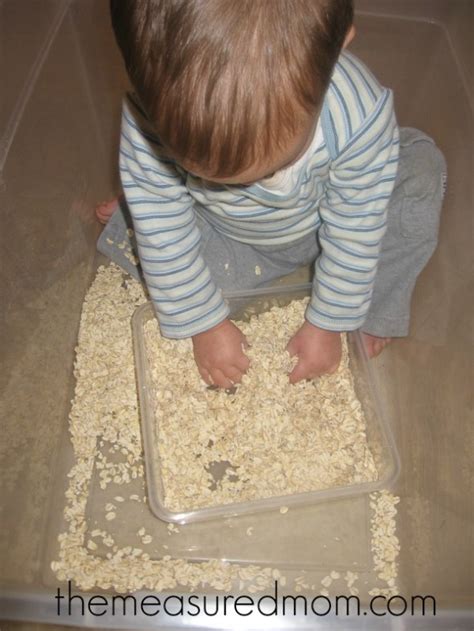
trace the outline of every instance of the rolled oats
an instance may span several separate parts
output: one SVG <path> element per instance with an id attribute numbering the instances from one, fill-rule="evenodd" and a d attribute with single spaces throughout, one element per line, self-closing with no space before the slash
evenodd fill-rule
<path id="1" fill-rule="evenodd" d="M 164 491 L 164 503 L 167 509 L 177 512 L 318 490 L 376 480 L 378 473 L 367 442 L 365 420 L 361 405 L 356 396 L 349 366 L 347 343 L 343 342 L 343 358 L 336 373 L 293 385 L 289 384 L 288 373 L 296 363 L 286 350 L 286 344 L 302 323 L 308 299 L 294 301 L 285 307 L 272 306 L 269 311 L 253 315 L 248 322 L 237 323 L 251 344 L 247 352 L 251 363 L 248 372 L 233 390 L 210 389 L 203 383 L 195 366 L 191 340 L 174 340 L 161 338 L 157 321 L 153 319 L 145 323 L 145 343 L 154 386 L 155 412 L 156 457 L 159 461 Z M 213 474 L 219 462 L 226 466 L 224 475 L 218 480 Z M 280 513 L 285 514 L 289 507 L 281 506 Z"/>
<path id="2" fill-rule="evenodd" d="M 71 580 L 78 588 L 86 590 L 101 589 L 124 593 L 143 589 L 157 591 L 181 587 L 191 591 L 205 588 L 228 591 L 237 586 L 241 592 L 249 584 L 252 593 L 270 588 L 276 579 L 283 588 L 289 581 L 278 569 L 251 564 L 241 565 L 216 559 L 203 562 L 191 562 L 166 555 L 160 560 L 132 545 L 119 548 L 110 532 L 87 523 L 86 507 L 94 474 L 98 476 L 100 489 L 106 490 L 110 484 L 127 485 L 132 479 L 143 478 L 143 463 L 130 326 L 130 319 L 135 308 L 146 300 L 141 286 L 133 280 L 123 278 L 122 272 L 114 264 L 100 269 L 84 301 L 74 369 L 76 385 L 69 423 L 75 462 L 69 474 L 64 513 L 67 529 L 58 535 L 59 555 L 50 565 L 59 581 Z M 372 549 L 378 579 L 387 586 L 370 590 L 375 593 L 392 593 L 396 588 L 397 562 L 399 546 L 395 531 L 396 497 L 386 492 L 371 495 L 372 525 Z M 333 424 L 329 397 L 336 384 L 323 377 L 320 384 L 321 400 L 318 404 L 318 418 L 327 419 L 321 438 L 336 430 L 338 449 L 344 457 L 348 456 L 347 446 L 361 427 L 357 405 L 350 412 L 344 411 L 342 427 Z M 300 418 L 276 428 L 261 414 L 255 421 L 261 439 L 288 451 L 298 446 L 299 435 L 306 427 Z M 353 456 L 359 475 L 374 476 L 363 446 Z M 337 454 L 325 452 L 322 444 L 315 443 L 313 456 L 321 458 L 322 465 L 316 473 L 337 461 Z M 124 491 L 122 495 L 116 495 L 113 501 L 145 503 L 146 497 Z M 280 464 L 272 463 L 272 471 L 278 493 L 286 477 Z M 286 487 L 306 476 L 297 465 L 287 476 Z M 231 396 L 215 392 L 212 405 L 226 407 Z M 269 465 L 261 454 L 255 457 L 252 474 Z M 231 466 L 226 473 L 224 485 L 231 487 L 235 468 Z M 280 361 L 282 374 L 292 366 L 285 356 Z M 353 591 L 355 576 L 347 572 L 344 578 Z M 180 533 L 176 524 L 168 524 L 168 535 Z M 296 583 L 298 590 L 308 587 L 303 575 Z M 200 440 L 210 439 L 211 430 L 204 427 Z M 304 397 L 307 385 L 303 384 L 293 390 Z M 99 542 L 108 550 L 104 557 L 98 554 Z M 136 533 L 142 538 L 149 536 L 143 527 Z M 269 391 L 262 378 L 259 382 L 269 397 Z M 106 515 L 115 514 L 115 505 L 110 501 L 111 509 Z M 336 387 L 346 379 L 340 374 Z M 120 454 L 123 460 L 118 461 L 113 454 Z M 219 453 L 219 444 L 214 444 L 214 450 Z M 167 551 L 168 545 L 161 543 L 161 547 Z M 240 385 L 235 397 L 242 393 Z"/>

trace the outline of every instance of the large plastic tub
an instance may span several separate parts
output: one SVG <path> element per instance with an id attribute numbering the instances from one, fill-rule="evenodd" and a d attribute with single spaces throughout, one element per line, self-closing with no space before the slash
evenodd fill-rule
<path id="1" fill-rule="evenodd" d="M 156 516 L 166 521 L 183 524 L 238 515 L 247 515 L 278 508 L 284 505 L 290 507 L 302 506 L 370 493 L 380 489 L 391 489 L 399 474 L 400 466 L 398 453 L 389 423 L 384 416 L 379 398 L 376 373 L 368 359 L 359 332 L 349 335 L 348 341 L 351 371 L 353 376 L 357 395 L 362 405 L 366 422 L 367 440 L 378 471 L 378 479 L 374 481 L 297 494 L 272 497 L 255 501 L 239 502 L 184 512 L 174 512 L 166 509 L 158 445 L 160 431 L 155 418 L 156 401 L 151 368 L 147 355 L 145 329 L 146 322 L 155 317 L 152 305 L 149 301 L 137 309 L 132 320 L 142 434 L 146 470 L 147 494 L 150 507 Z M 289 285 L 284 288 L 267 288 L 246 292 L 228 293 L 227 298 L 232 312 L 236 312 L 235 319 L 246 318 L 246 305 L 252 308 L 252 313 L 259 313 L 274 306 L 284 306 L 293 300 L 309 296 L 311 289 L 311 284 L 303 285 Z"/>
<path id="2" fill-rule="evenodd" d="M 154 628 L 154 619 L 131 617 L 124 621 L 110 616 L 87 618 L 77 613 L 66 619 L 58 618 L 54 596 L 59 585 L 48 566 L 57 556 L 67 474 L 73 463 L 67 423 L 74 386 L 72 371 L 82 302 L 99 262 L 94 245 L 100 229 L 94 217 L 94 206 L 118 190 L 117 158 L 121 99 L 128 82 L 110 25 L 107 0 L 1 0 L 0 5 L 1 74 L 0 105 L 1 318 L 0 437 L 1 447 L 0 618 L 33 621 L 14 627 L 15 631 L 36 629 L 36 621 L 93 628 Z M 472 42 L 473 0 L 356 0 L 358 34 L 350 48 L 372 68 L 383 84 L 393 88 L 399 123 L 420 128 L 432 136 L 445 154 L 449 169 L 448 191 L 441 226 L 439 248 L 419 280 L 413 299 L 410 339 L 395 342 L 371 367 L 377 374 L 382 412 L 394 429 L 403 467 L 395 489 L 401 497 L 397 527 L 401 548 L 399 579 L 404 594 L 435 594 L 439 615 L 414 621 L 407 619 L 405 626 L 421 629 L 471 629 L 472 623 L 460 609 L 472 608 L 473 507 L 472 502 L 472 265 L 473 131 Z M 284 565 L 288 560 L 299 573 L 306 567 L 337 568 L 369 565 L 363 500 L 359 497 L 290 510 L 284 524 L 275 525 L 272 512 L 238 518 L 262 532 L 260 538 L 224 532 L 218 520 L 188 525 L 175 553 L 187 558 L 244 558 Z M 365 629 L 405 625 L 405 620 L 363 617 Z M 358 621 L 328 617 L 320 621 L 324 628 L 358 628 Z M 302 616 L 284 621 L 286 626 L 317 630 L 319 622 Z M 195 627 L 199 621 L 168 617 L 163 628 Z M 242 628 L 245 620 L 208 620 L 216 628 Z M 329 535 L 340 538 L 342 546 L 326 545 Z M 268 628 L 275 621 L 266 618 L 259 627 Z M 10 631 L 10 624 L 1 622 L 2 631 Z M 149 524 L 159 521 L 148 511 Z"/>

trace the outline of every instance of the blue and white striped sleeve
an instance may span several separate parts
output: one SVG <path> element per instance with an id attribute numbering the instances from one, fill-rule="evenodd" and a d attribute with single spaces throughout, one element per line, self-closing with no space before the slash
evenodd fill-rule
<path id="1" fill-rule="evenodd" d="M 344 56 L 338 67 L 337 77 L 330 89 L 322 114 L 322 121 L 329 150 L 333 155 L 326 192 L 319 208 L 322 223 L 318 233 L 322 253 L 316 261 L 312 297 L 306 313 L 307 320 L 320 328 L 336 331 L 350 331 L 359 328 L 365 320 L 370 304 L 382 240 L 386 228 L 388 203 L 392 192 L 397 172 L 399 148 L 399 132 L 395 116 L 391 91 L 380 87 L 363 65 L 351 56 Z"/>
<path id="2" fill-rule="evenodd" d="M 132 217 L 138 248 L 140 261 L 150 296 L 153 302 L 163 336 L 171 338 L 187 338 L 208 329 L 227 318 L 229 311 L 220 290 L 213 282 L 209 270 L 200 254 L 200 233 L 196 223 L 192 200 L 173 162 L 160 155 L 161 146 L 146 120 L 132 102 L 125 100 L 123 109 L 120 151 L 120 169 L 122 185 Z"/>

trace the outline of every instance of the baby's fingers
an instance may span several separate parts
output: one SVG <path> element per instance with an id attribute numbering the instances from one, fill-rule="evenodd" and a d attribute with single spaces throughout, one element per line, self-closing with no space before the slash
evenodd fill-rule
<path id="1" fill-rule="evenodd" d="M 289 380 L 292 385 L 304 379 L 310 379 L 309 368 L 306 362 L 300 358 L 298 362 L 291 372 L 289 376 Z"/>
<path id="2" fill-rule="evenodd" d="M 241 373 L 245 374 L 250 366 L 250 362 L 248 358 L 245 354 L 241 353 L 243 354 L 235 360 L 234 359 L 235 368 L 237 368 Z"/>
<path id="3" fill-rule="evenodd" d="M 325 374 L 333 374 L 338 369 L 339 362 L 335 361 L 330 363 L 319 363 L 315 364 L 309 361 L 300 358 L 297 364 L 289 376 L 289 381 L 293 384 L 304 379 L 314 379 Z"/>
<path id="4" fill-rule="evenodd" d="M 213 384 L 221 388 L 226 388 L 224 389 L 230 388 L 234 385 L 233 381 L 227 376 L 226 376 L 222 370 L 218 369 L 213 369 L 215 370 L 211 370 L 211 376 Z"/>
<path id="5" fill-rule="evenodd" d="M 205 369 L 202 369 L 202 368 L 198 366 L 198 370 L 201 377 L 205 383 L 209 385 L 213 385 L 213 382 L 209 372 Z"/>
<path id="6" fill-rule="evenodd" d="M 241 332 L 241 343 L 243 348 L 246 349 L 250 347 L 250 345 L 245 335 Z"/>
<path id="7" fill-rule="evenodd" d="M 292 357 L 296 355 L 298 355 L 300 349 L 299 346 L 298 341 L 297 341 L 295 337 L 291 338 L 287 345 L 286 349 L 290 356 Z"/>
<path id="8" fill-rule="evenodd" d="M 233 367 L 229 369 L 228 369 L 225 374 L 231 381 L 234 384 L 240 383 L 242 379 L 242 377 L 245 371 L 240 371 L 237 367 Z"/>

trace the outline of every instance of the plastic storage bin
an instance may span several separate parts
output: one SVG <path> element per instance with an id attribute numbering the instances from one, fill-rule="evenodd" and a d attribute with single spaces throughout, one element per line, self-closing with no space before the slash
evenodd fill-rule
<path id="1" fill-rule="evenodd" d="M 54 596 L 59 583 L 48 569 L 57 552 L 67 474 L 73 464 L 67 422 L 74 385 L 72 370 L 82 301 L 98 264 L 95 245 L 99 229 L 94 217 L 94 204 L 111 196 L 118 186 L 117 159 L 121 98 L 129 83 L 110 26 L 108 0 L 2 0 L 0 4 L 1 76 L 0 103 L 1 315 L 2 319 L 0 399 L 1 447 L 0 618 L 31 621 L 13 626 L 16 631 L 29 631 L 41 622 L 103 628 L 157 628 L 154 619 L 80 616 L 58 618 Z M 435 138 L 449 164 L 448 190 L 440 232 L 440 246 L 416 286 L 410 339 L 395 344 L 370 366 L 377 372 L 383 413 L 394 428 L 403 465 L 395 491 L 402 497 L 396 526 L 401 545 L 399 578 L 403 594 L 430 593 L 436 595 L 439 615 L 413 621 L 418 629 L 471 629 L 472 587 L 472 483 L 470 434 L 472 430 L 472 284 L 472 122 L 473 118 L 472 53 L 473 4 L 471 0 L 355 0 L 357 35 L 350 49 L 369 65 L 381 82 L 394 90 L 399 124 L 419 127 Z M 366 522 L 362 497 L 292 509 L 276 527 L 273 512 L 241 517 L 242 533 L 222 531 L 220 519 L 182 527 L 184 538 L 167 537 L 166 525 L 147 511 L 147 526 L 162 523 L 167 539 L 176 541 L 173 553 L 188 558 L 252 559 L 283 566 L 289 559 L 299 574 L 309 563 L 335 569 L 371 563 L 364 530 Z M 300 628 L 358 628 L 358 622 L 327 617 L 320 623 L 300 616 L 283 624 Z M 169 617 L 161 624 L 167 628 L 194 627 L 200 622 Z M 245 621 L 208 620 L 216 628 L 241 628 Z M 390 627 L 390 619 L 363 619 L 366 629 Z M 132 515 L 125 525 L 132 532 L 141 516 Z M 259 521 L 253 537 L 246 537 L 245 529 Z M 127 545 L 130 535 L 124 528 L 118 544 Z M 255 628 L 274 624 L 268 618 Z M 2 631 L 10 631 L 10 624 L 2 621 Z"/>
<path id="2" fill-rule="evenodd" d="M 137 380 L 146 471 L 147 490 L 150 507 L 156 516 L 164 520 L 181 524 L 255 513 L 283 506 L 302 506 L 324 501 L 370 493 L 376 490 L 391 487 L 399 475 L 400 466 L 398 453 L 389 424 L 383 413 L 378 395 L 377 376 L 367 358 L 360 335 L 357 331 L 349 336 L 350 365 L 356 388 L 356 392 L 365 413 L 368 443 L 375 460 L 379 476 L 376 481 L 290 495 L 278 496 L 258 500 L 227 504 L 183 512 L 172 512 L 165 507 L 158 446 L 159 428 L 155 420 L 155 401 L 153 380 L 146 350 L 145 325 L 154 315 L 152 304 L 148 302 L 137 309 L 132 320 Z M 227 297 L 235 320 L 246 317 L 245 305 L 251 306 L 253 312 L 258 313 L 275 305 L 282 306 L 293 300 L 309 295 L 311 288 L 311 284 L 269 288 L 247 292 L 229 293 Z"/>

